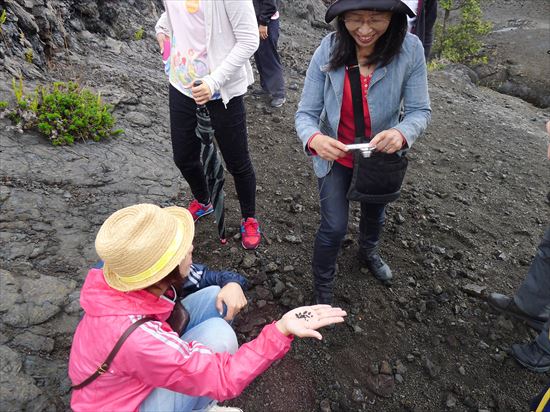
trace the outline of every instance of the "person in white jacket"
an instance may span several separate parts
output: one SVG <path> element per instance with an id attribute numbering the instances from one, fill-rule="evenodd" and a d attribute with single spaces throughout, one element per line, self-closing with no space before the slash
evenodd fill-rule
<path id="1" fill-rule="evenodd" d="M 254 249 L 260 244 L 261 236 L 255 208 L 256 177 L 249 153 L 247 138 L 246 115 L 243 97 L 253 80 L 252 70 L 249 60 L 258 47 L 259 42 L 257 25 L 252 0 L 222 0 L 218 1 L 186 0 L 182 1 L 164 1 L 165 10 L 155 27 L 160 48 L 167 61 L 170 84 L 169 96 L 171 135 L 175 163 L 188 183 L 194 198 L 188 208 L 195 220 L 214 212 L 200 159 L 201 144 L 195 133 L 197 105 L 206 105 L 209 111 L 216 139 L 228 170 L 233 176 L 242 214 L 241 229 L 243 248 Z M 201 81 L 201 85 L 193 86 L 197 80 Z"/>

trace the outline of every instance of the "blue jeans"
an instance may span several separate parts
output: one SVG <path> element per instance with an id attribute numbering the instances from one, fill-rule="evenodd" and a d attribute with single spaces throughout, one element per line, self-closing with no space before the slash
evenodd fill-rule
<path id="1" fill-rule="evenodd" d="M 320 198 L 321 223 L 315 239 L 312 263 L 315 293 L 317 297 L 331 299 L 338 253 L 348 229 L 349 202 L 346 196 L 352 179 L 352 169 L 334 162 L 332 169 L 325 177 L 318 179 Z M 377 247 L 385 220 L 385 204 L 372 204 L 361 202 L 360 234 L 359 239 L 360 251 L 371 251 Z"/>
<path id="2" fill-rule="evenodd" d="M 215 306 L 216 298 L 220 290 L 219 286 L 211 286 L 196 292 L 183 299 L 182 303 L 190 314 L 190 322 L 181 338 L 186 341 L 198 341 L 214 352 L 224 352 L 235 353 L 238 348 L 238 344 L 235 332 L 229 324 L 220 315 Z M 176 412 L 203 411 L 213 403 L 212 399 L 205 397 L 194 397 L 162 388 L 155 388 L 140 406 L 140 412 Z"/>

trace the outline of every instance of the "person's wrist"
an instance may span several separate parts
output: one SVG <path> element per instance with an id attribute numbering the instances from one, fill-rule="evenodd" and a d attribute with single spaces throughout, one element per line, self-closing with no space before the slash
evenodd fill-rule
<path id="1" fill-rule="evenodd" d="M 212 75 L 207 75 L 201 79 L 208 87 L 210 92 L 210 96 L 212 96 L 217 88 L 217 87 L 214 80 L 211 76 Z"/>
<path id="2" fill-rule="evenodd" d="M 291 335 L 290 334 L 286 328 L 286 326 L 283 319 L 279 319 L 275 324 L 276 328 L 284 335 L 287 336 Z"/>
<path id="3" fill-rule="evenodd" d="M 309 145 L 310 149 L 316 151 L 315 146 L 314 148 L 313 144 L 316 139 L 320 134 L 321 133 L 316 133 L 310 138 Z"/>
<path id="4" fill-rule="evenodd" d="M 399 135 L 401 139 L 401 149 L 407 145 L 408 144 L 406 139 L 402 132 L 399 130 L 395 128 L 392 128 L 392 130 L 395 130 Z"/>

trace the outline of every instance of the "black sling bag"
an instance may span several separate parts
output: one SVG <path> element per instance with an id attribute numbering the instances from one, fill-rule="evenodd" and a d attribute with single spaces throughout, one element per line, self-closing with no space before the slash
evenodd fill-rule
<path id="1" fill-rule="evenodd" d="M 385 204 L 397 200 L 400 195 L 400 190 L 407 170 L 408 160 L 405 155 L 389 154 L 378 152 L 373 152 L 370 157 L 364 158 L 359 151 L 355 151 L 354 156 L 353 177 L 347 195 L 348 200 L 380 204 Z M 371 137 L 365 136 L 365 129 L 363 105 L 363 98 L 361 90 L 360 71 L 356 59 L 348 68 L 348 75 L 351 88 L 356 136 L 355 143 L 370 143 Z"/>

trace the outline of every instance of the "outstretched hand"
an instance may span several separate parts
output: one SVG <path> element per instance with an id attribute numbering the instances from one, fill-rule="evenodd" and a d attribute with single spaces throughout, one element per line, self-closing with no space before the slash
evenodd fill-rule
<path id="1" fill-rule="evenodd" d="M 322 327 L 337 323 L 343 322 L 347 313 L 340 308 L 334 308 L 329 305 L 316 305 L 312 306 L 305 306 L 294 309 L 286 313 L 276 324 L 277 328 L 285 335 L 293 335 L 299 337 L 312 337 L 321 340 L 323 336 L 316 330 Z"/>

